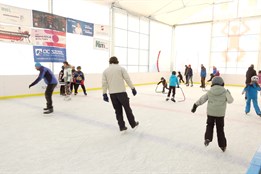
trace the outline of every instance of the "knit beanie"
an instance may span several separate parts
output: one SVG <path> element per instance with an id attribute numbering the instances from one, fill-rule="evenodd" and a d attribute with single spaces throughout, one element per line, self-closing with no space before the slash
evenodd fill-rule
<path id="1" fill-rule="evenodd" d="M 217 76 L 213 78 L 212 81 L 212 86 L 217 85 L 224 86 L 224 82 L 222 78 L 219 76 Z"/>
<path id="2" fill-rule="evenodd" d="M 41 67 L 42 65 L 38 62 L 36 62 L 35 65 L 35 67 Z"/>

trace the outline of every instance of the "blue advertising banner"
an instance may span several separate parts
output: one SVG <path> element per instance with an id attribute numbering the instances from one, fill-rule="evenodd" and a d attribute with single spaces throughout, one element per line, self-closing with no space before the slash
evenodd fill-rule
<path id="1" fill-rule="evenodd" d="M 89 23 L 73 19 L 69 18 L 67 18 L 67 31 L 68 33 L 81 34 L 79 35 L 93 36 L 94 29 L 94 25 L 93 23 Z"/>
<path id="2" fill-rule="evenodd" d="M 35 46 L 33 47 L 34 55 L 34 61 L 37 62 L 62 62 L 66 61 L 66 49 L 64 48 L 53 47 L 41 46 Z"/>

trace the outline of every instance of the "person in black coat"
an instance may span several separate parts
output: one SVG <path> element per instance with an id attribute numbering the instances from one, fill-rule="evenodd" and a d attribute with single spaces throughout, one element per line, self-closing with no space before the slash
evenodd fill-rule
<path id="1" fill-rule="evenodd" d="M 251 79 L 252 77 L 257 75 L 255 68 L 254 70 L 254 66 L 255 65 L 251 64 L 246 73 L 246 79 L 245 83 L 246 85 L 251 83 Z"/>
<path id="2" fill-rule="evenodd" d="M 251 64 L 246 73 L 246 82 L 245 80 L 246 87 L 251 83 L 251 79 L 252 77 L 257 75 L 255 68 L 254 70 L 254 66 L 255 65 Z M 245 94 L 245 98 L 247 101 L 247 94 Z"/>

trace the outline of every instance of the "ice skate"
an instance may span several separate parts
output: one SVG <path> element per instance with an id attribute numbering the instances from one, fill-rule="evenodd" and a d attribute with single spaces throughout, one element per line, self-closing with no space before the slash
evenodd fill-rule
<path id="1" fill-rule="evenodd" d="M 176 102 L 174 98 L 171 98 L 171 101 Z"/>
<path id="2" fill-rule="evenodd" d="M 136 122 L 134 126 L 135 127 L 132 127 L 135 131 L 137 127 L 138 127 L 139 123 L 140 122 Z"/>
<path id="3" fill-rule="evenodd" d="M 226 150 L 226 147 L 220 147 L 223 152 L 227 151 Z"/>
<path id="4" fill-rule="evenodd" d="M 166 100 L 167 102 L 169 99 L 169 97 L 167 97 Z"/>
<path id="5" fill-rule="evenodd" d="M 126 126 L 122 128 L 120 128 L 120 131 L 124 131 L 128 129 L 127 128 Z"/>
<path id="6" fill-rule="evenodd" d="M 68 96 L 65 96 L 64 100 L 67 101 L 71 100 L 71 96 L 70 95 L 66 95 Z"/>
<path id="7" fill-rule="evenodd" d="M 53 109 L 51 109 L 53 108 L 49 109 L 42 113 L 47 114 L 53 113 Z"/>
<path id="8" fill-rule="evenodd" d="M 204 143 L 205 146 L 208 146 L 211 141 L 208 139 L 206 139 Z"/>

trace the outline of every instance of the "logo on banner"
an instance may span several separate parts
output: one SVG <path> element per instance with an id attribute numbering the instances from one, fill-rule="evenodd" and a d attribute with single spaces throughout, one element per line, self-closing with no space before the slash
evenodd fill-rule
<path id="1" fill-rule="evenodd" d="M 35 49 L 35 55 L 37 56 L 41 56 L 43 52 L 43 50 L 41 49 Z"/>
<path id="2" fill-rule="evenodd" d="M 51 47 L 44 47 L 34 46 L 34 55 L 35 61 L 42 62 L 62 62 L 66 60 L 66 50 L 65 48 Z"/>

